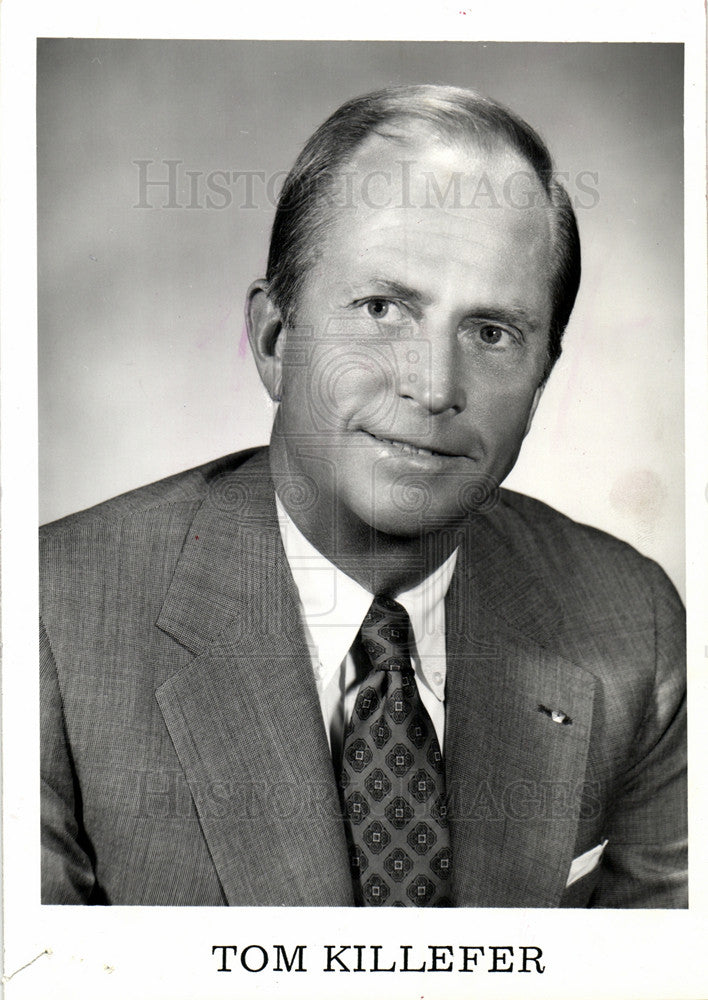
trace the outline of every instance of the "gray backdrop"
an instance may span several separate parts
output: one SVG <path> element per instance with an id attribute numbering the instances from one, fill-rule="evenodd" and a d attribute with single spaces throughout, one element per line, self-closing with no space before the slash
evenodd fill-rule
<path id="1" fill-rule="evenodd" d="M 248 282 L 263 273 L 277 182 L 315 126 L 346 98 L 386 84 L 431 81 L 470 86 L 509 105 L 532 123 L 546 139 L 576 203 L 584 254 L 584 278 L 562 357 L 549 383 L 517 468 L 506 483 L 626 539 L 660 562 L 683 589 L 682 47 L 678 45 L 219 41 L 215 42 L 45 39 L 38 46 L 38 159 L 40 420 L 40 513 L 43 522 L 203 461 L 267 439 L 273 412 L 246 351 L 241 307 Z M 143 180 L 168 180 L 172 169 L 174 186 L 145 187 Z"/>

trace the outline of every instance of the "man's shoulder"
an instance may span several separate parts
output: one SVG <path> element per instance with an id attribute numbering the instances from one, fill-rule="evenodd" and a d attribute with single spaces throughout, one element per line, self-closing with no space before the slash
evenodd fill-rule
<path id="1" fill-rule="evenodd" d="M 499 494 L 499 501 L 490 515 L 498 531 L 511 541 L 515 550 L 560 594 L 601 594 L 610 601 L 619 595 L 659 589 L 680 603 L 673 586 L 663 570 L 655 561 L 641 553 L 630 544 L 600 529 L 575 520 L 538 499 L 503 488 Z"/>
<path id="2" fill-rule="evenodd" d="M 40 527 L 40 540 L 44 545 L 69 541 L 82 535 L 110 532 L 139 525 L 147 520 L 154 521 L 163 518 L 189 518 L 202 502 L 215 482 L 227 477 L 250 460 L 264 456 L 266 449 L 259 447 L 236 452 L 129 491 L 75 513 L 66 516 Z"/>
<path id="3" fill-rule="evenodd" d="M 217 553 L 229 544 L 233 526 L 232 512 L 244 495 L 249 496 L 267 483 L 267 451 L 259 448 L 235 453 L 131 491 L 46 525 L 40 531 L 40 582 L 41 604 L 46 620 L 54 613 L 62 619 L 80 607 L 85 614 L 104 615 L 106 600 L 123 605 L 132 598 L 158 610 L 192 532 L 204 537 Z M 197 525 L 200 517 L 213 529 L 205 531 Z M 244 477 L 254 483 L 243 488 Z"/>
<path id="4" fill-rule="evenodd" d="M 599 547 L 618 554 L 627 553 L 640 554 L 627 543 L 603 530 L 573 519 L 545 502 L 528 495 L 503 488 L 499 490 L 498 503 L 494 509 L 498 513 L 505 528 L 518 536 L 527 534 L 540 541 L 558 544 L 585 545 L 595 548 Z"/>

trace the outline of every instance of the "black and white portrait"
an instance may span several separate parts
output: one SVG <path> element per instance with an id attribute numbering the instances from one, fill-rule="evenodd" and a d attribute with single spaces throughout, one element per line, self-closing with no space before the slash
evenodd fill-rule
<path id="1" fill-rule="evenodd" d="M 416 36 L 416 10 L 398 30 L 385 18 L 353 37 L 280 22 L 263 31 L 264 11 L 251 11 L 229 32 L 204 5 L 202 27 L 133 31 L 116 10 L 91 28 L 46 18 L 4 60 L 3 93 L 25 93 L 25 115 L 10 120 L 3 158 L 3 598 L 6 900 L 18 919 L 9 922 L 7 982 L 22 996 L 114 996 L 389 995 L 571 995 L 581 981 L 587 994 L 684 996 L 671 965 L 697 947 L 702 883 L 694 761 L 700 726 L 700 535 L 695 515 L 700 446 L 701 312 L 695 158 L 686 139 L 696 127 L 696 46 L 686 28 L 640 33 L 569 32 L 595 41 L 489 41 L 471 8 L 440 11 L 441 24 Z M 19 214 L 27 189 L 37 212 Z"/>
<path id="2" fill-rule="evenodd" d="M 606 47 L 123 42 L 44 39 L 39 44 L 39 205 L 42 501 L 53 515 L 89 506 L 42 529 L 43 900 L 50 904 L 681 908 L 687 905 L 683 613 L 680 597 L 653 555 L 681 582 L 680 467 L 681 251 L 681 46 Z M 505 484 L 534 424 L 535 449 L 520 491 Z M 587 88 L 582 119 L 567 116 L 570 56 L 574 86 Z M 520 58 L 528 68 L 509 79 L 509 66 Z"/>

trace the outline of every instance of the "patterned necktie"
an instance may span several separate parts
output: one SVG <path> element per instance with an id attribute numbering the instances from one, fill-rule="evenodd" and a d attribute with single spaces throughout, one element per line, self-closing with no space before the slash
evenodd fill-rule
<path id="1" fill-rule="evenodd" d="M 341 783 L 355 894 L 357 905 L 450 906 L 448 888 L 451 872 L 451 854 L 445 800 L 443 761 L 433 724 L 420 698 L 410 658 L 412 631 L 406 610 L 394 600 L 383 596 L 375 597 L 361 627 L 358 637 L 372 669 L 360 689 L 344 742 Z"/>

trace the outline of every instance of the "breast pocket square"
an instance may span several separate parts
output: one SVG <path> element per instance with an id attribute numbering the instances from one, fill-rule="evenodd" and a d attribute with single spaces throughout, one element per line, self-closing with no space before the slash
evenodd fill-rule
<path id="1" fill-rule="evenodd" d="M 596 868 L 600 861 L 608 840 L 604 840 L 601 844 L 597 845 L 573 860 L 570 869 L 568 878 L 566 884 L 567 888 Z"/>

